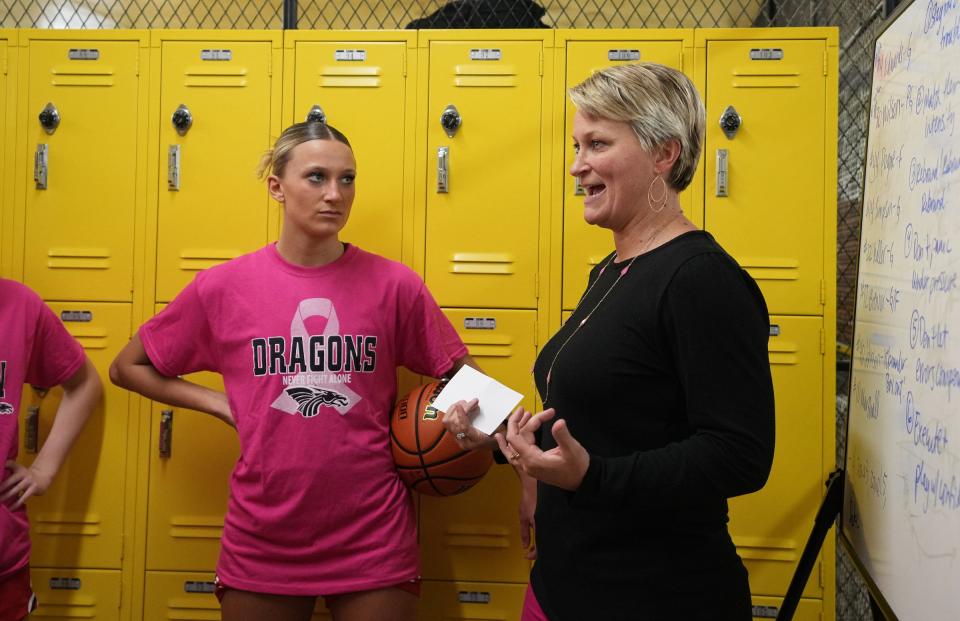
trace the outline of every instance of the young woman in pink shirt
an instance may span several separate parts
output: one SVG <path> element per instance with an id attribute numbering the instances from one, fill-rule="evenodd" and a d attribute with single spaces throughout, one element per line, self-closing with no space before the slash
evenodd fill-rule
<path id="1" fill-rule="evenodd" d="M 26 503 L 30 497 L 45 494 L 103 392 L 96 371 L 80 344 L 69 334 L 60 320 L 31 289 L 15 281 L 0 279 L 0 601 L 0 621 L 20 621 L 36 606 L 30 585 L 29 555 L 30 545 Z M 44 389 L 62 384 L 64 393 L 49 433 L 40 451 L 29 468 L 15 461 L 18 454 L 18 424 L 22 407 L 21 398 L 25 384 Z"/>
<path id="2" fill-rule="evenodd" d="M 420 279 L 411 269 L 340 241 L 339 234 L 350 216 L 358 167 L 344 134 L 323 123 L 301 123 L 286 129 L 262 164 L 270 194 L 285 207 L 280 241 L 200 273 L 165 310 L 145 324 L 111 365 L 112 381 L 161 402 L 206 412 L 237 428 L 242 453 L 230 479 L 230 494 L 217 570 L 224 619 L 308 620 L 317 596 L 323 596 L 336 621 L 412 621 L 416 616 L 420 574 L 412 497 L 397 476 L 389 448 L 389 416 L 396 398 L 396 368 L 401 365 L 426 376 L 447 376 L 469 361 L 468 351 Z M 178 378 L 200 370 L 218 371 L 224 377 L 225 395 Z"/>

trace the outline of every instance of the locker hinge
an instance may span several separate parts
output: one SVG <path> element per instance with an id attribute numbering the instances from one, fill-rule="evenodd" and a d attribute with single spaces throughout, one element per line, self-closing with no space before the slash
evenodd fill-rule
<path id="1" fill-rule="evenodd" d="M 820 354 L 823 355 L 826 353 L 825 332 L 821 327 L 820 332 Z"/>
<path id="2" fill-rule="evenodd" d="M 540 292 L 539 273 L 535 273 L 534 276 L 535 298 L 539 300 L 540 296 Z"/>
<path id="3" fill-rule="evenodd" d="M 408 62 L 407 58 L 408 54 L 406 49 L 405 47 L 403 55 L 402 56 L 402 66 L 403 76 L 407 78 L 407 62 Z"/>
<path id="4" fill-rule="evenodd" d="M 824 50 L 823 55 L 823 75 L 826 76 L 828 75 L 828 54 L 826 50 Z"/>
<path id="5" fill-rule="evenodd" d="M 683 64 L 684 57 L 683 50 L 682 47 L 679 53 L 679 65 L 678 65 L 681 71 L 681 73 L 684 69 Z"/>
<path id="6" fill-rule="evenodd" d="M 823 306 L 826 302 L 825 280 L 821 279 L 820 282 L 820 305 Z"/>
<path id="7" fill-rule="evenodd" d="M 135 57 L 135 75 L 139 77 L 140 75 L 140 53 L 139 48 Z"/>
<path id="8" fill-rule="evenodd" d="M 543 51 L 541 48 L 539 55 L 539 75 L 542 77 L 544 74 L 544 56 Z"/>
<path id="9" fill-rule="evenodd" d="M 6 75 L 8 70 L 8 60 L 6 56 L 4 56 L 2 60 L 2 71 L 4 75 Z"/>
<path id="10" fill-rule="evenodd" d="M 272 54 L 270 54 L 267 58 L 267 75 L 272 78 Z"/>

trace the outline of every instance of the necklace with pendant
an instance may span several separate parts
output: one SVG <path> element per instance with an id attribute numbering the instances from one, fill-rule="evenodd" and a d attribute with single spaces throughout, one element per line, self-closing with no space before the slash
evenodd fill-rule
<path id="1" fill-rule="evenodd" d="M 545 394 L 543 400 L 544 407 L 547 407 L 547 402 L 549 398 L 551 377 L 554 366 L 560 354 L 566 345 L 573 337 L 588 321 L 625 275 L 636 260 L 641 255 L 637 254 L 620 271 L 618 276 L 600 299 L 567 337 L 562 343 L 557 351 L 554 355 L 547 372 Z M 616 260 L 617 256 L 615 253 L 602 267 L 596 279 L 590 285 L 578 302 L 571 316 L 574 316 L 580 305 L 588 296 L 594 287 L 601 279 L 605 270 Z"/>

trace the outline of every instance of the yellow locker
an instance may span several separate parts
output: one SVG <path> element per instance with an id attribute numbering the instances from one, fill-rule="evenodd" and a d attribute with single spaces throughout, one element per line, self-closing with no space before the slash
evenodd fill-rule
<path id="1" fill-rule="evenodd" d="M 827 130 L 826 103 L 828 58 L 825 39 L 803 40 L 706 40 L 707 59 L 705 97 L 707 120 L 705 148 L 705 226 L 760 285 L 771 313 L 811 315 L 824 314 L 824 278 L 834 279 L 833 273 L 824 273 L 824 197 Z"/>
<path id="2" fill-rule="evenodd" d="M 142 621 L 168 621 L 174 619 L 185 621 L 220 621 L 220 605 L 214 594 L 214 573 L 193 573 L 148 571 L 145 580 Z"/>
<path id="3" fill-rule="evenodd" d="M 397 261 L 401 261 L 405 228 L 404 214 L 408 199 L 412 200 L 413 146 L 411 138 L 415 68 L 408 68 L 408 56 L 415 44 L 415 33 L 382 33 L 381 40 L 355 39 L 359 33 L 312 32 L 288 34 L 288 47 L 293 46 L 293 118 L 285 119 L 289 123 L 321 118 L 344 133 L 351 142 L 357 161 L 357 194 L 347 225 L 341 235 L 342 240 L 353 243 L 364 249 Z"/>
<path id="4" fill-rule="evenodd" d="M 686 72 L 692 77 L 692 63 L 689 57 L 693 43 L 692 31 L 674 30 L 649 31 L 637 30 L 633 31 L 558 31 L 558 47 L 562 49 L 565 44 L 565 76 L 557 96 L 563 98 L 565 114 L 564 134 L 556 140 L 565 146 L 561 170 L 554 170 L 563 180 L 563 256 L 562 309 L 573 309 L 585 289 L 590 270 L 614 249 L 612 234 L 609 230 L 587 224 L 583 219 L 582 197 L 583 192 L 578 183 L 569 173 L 574 157 L 572 145 L 573 119 L 576 110 L 566 95 L 567 91 L 597 71 L 612 66 L 641 62 L 655 62 Z M 691 191 L 680 194 L 681 206 L 688 218 L 695 222 L 700 223 L 700 213 L 694 213 Z"/>
<path id="5" fill-rule="evenodd" d="M 547 157 L 541 153 L 541 140 L 546 128 L 542 93 L 544 40 L 490 40 L 430 41 L 426 115 L 427 151 L 425 280 L 442 306 L 529 308 L 537 307 L 537 279 L 542 166 Z"/>
<path id="6" fill-rule="evenodd" d="M 420 535 L 423 576 L 428 579 L 451 580 L 486 580 L 524 582 L 528 579 L 529 562 L 524 559 L 520 544 L 517 514 L 520 492 L 517 476 L 509 465 L 494 465 L 483 480 L 472 489 L 459 496 L 440 498 L 420 496 Z M 447 315 L 484 372 L 525 395 L 521 404 L 532 411 L 534 405 L 534 388 L 530 370 L 534 361 L 536 316 L 534 311 L 444 309 Z"/>
<path id="7" fill-rule="evenodd" d="M 229 477 L 239 455 L 239 446 L 236 430 L 207 414 L 153 402 L 150 437 L 146 569 L 151 570 L 214 571 L 218 557 L 225 513 L 227 505 Z M 197 373 L 185 378 L 217 390 L 224 389 L 221 376 L 211 373 Z"/>
<path id="8" fill-rule="evenodd" d="M 140 76 L 143 50 L 136 31 L 122 33 L 128 40 L 100 40 L 81 33 L 76 40 L 44 39 L 44 34 L 25 32 L 25 89 L 20 99 L 20 157 L 24 158 L 21 183 L 25 184 L 23 268 L 24 281 L 46 299 L 65 300 L 131 301 L 134 282 L 134 238 L 137 206 L 142 203 L 138 194 L 138 159 L 141 155 L 140 102 L 144 94 Z"/>
<path id="9" fill-rule="evenodd" d="M 14 170 L 13 164 L 15 153 L 16 122 L 15 115 L 15 91 L 16 81 L 16 32 L 11 30 L 0 30 L 0 64 L 4 69 L 0 74 L 0 146 L 0 211 L 0 277 L 10 277 L 12 273 L 12 245 Z"/>
<path id="10" fill-rule="evenodd" d="M 54 482 L 44 495 L 33 498 L 28 502 L 32 542 L 31 565 L 35 567 L 81 567 L 87 569 L 117 569 L 121 567 L 123 527 L 124 489 L 127 458 L 128 407 L 129 393 L 112 385 L 108 377 L 108 366 L 130 337 L 130 304 L 48 302 L 49 306 L 63 319 L 68 330 L 82 345 L 98 371 L 104 386 L 104 398 L 91 415 Z M 26 386 L 23 397 L 23 417 L 21 421 L 21 462 L 29 466 L 47 438 L 62 395 L 62 388 L 53 388 L 44 395 Z"/>
<path id="11" fill-rule="evenodd" d="M 39 607 L 29 618 L 60 620 L 65 621 L 69 619 L 94 619 L 98 621 L 117 621 L 120 617 L 121 593 L 121 576 L 119 571 L 109 571 L 82 569 L 40 569 L 31 566 L 31 575 L 32 587 L 37 596 Z"/>
<path id="12" fill-rule="evenodd" d="M 422 587 L 419 618 L 423 621 L 518 621 L 521 615 L 527 583 L 514 584 L 487 582 L 450 582 L 425 580 Z"/>
<path id="13" fill-rule="evenodd" d="M 823 483 L 823 359 L 822 342 L 824 326 L 820 317 L 772 316 L 769 354 L 776 400 L 776 448 L 773 468 L 767 483 L 760 492 L 730 499 L 730 532 L 749 573 L 752 593 L 760 595 L 781 595 L 785 593 L 804 547 L 825 489 Z M 804 592 L 806 597 L 823 597 L 823 591 L 816 579 L 810 579 Z"/>
<path id="14" fill-rule="evenodd" d="M 193 32 L 179 37 L 176 33 L 154 32 L 154 45 L 161 57 L 160 83 L 157 208 L 156 301 L 170 301 L 198 271 L 259 248 L 267 242 L 272 211 L 264 183 L 256 178 L 255 171 L 261 155 L 272 146 L 279 112 L 274 90 L 280 82 L 279 34 L 264 34 L 257 40 L 217 37 L 213 33 Z M 210 39 L 189 40 L 209 33 Z"/>

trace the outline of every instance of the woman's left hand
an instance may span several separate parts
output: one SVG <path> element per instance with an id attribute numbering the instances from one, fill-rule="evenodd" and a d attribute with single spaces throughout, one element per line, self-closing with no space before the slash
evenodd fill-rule
<path id="1" fill-rule="evenodd" d="M 522 411 L 518 410 L 508 420 L 506 437 L 498 433 L 496 437 L 502 451 L 513 464 L 531 476 L 547 484 L 571 491 L 578 489 L 589 467 L 590 457 L 588 452 L 570 433 L 563 419 L 557 421 L 551 429 L 558 446 L 547 451 L 542 451 L 533 440 L 533 433 L 538 430 L 543 423 L 553 418 L 555 414 L 554 409 L 548 409 L 532 417 L 524 417 Z"/>

